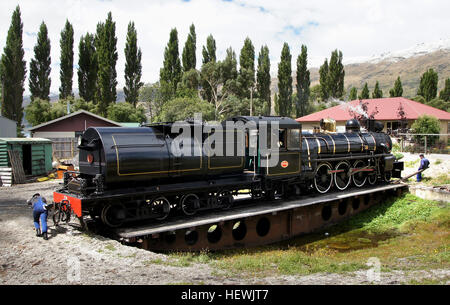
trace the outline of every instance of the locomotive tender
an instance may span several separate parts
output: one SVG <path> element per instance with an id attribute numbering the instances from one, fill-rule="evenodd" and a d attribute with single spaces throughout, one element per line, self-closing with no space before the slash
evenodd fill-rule
<path id="1" fill-rule="evenodd" d="M 223 135 L 223 143 L 213 143 L 211 148 L 222 144 L 223 153 L 230 148 L 234 155 L 216 153 L 212 154 L 205 147 L 212 132 L 203 122 L 188 122 L 192 132 L 200 130 L 202 136 L 191 141 L 187 150 L 196 153 L 179 155 L 172 150 L 179 134 L 172 131 L 173 123 L 158 123 L 135 128 L 114 127 L 106 128 L 89 127 L 79 139 L 79 173 L 65 172 L 63 187 L 54 193 L 54 202 L 69 200 L 74 213 L 81 219 L 86 215 L 110 227 L 118 227 L 127 222 L 150 219 L 162 221 L 172 213 L 180 212 L 190 216 L 201 210 L 222 208 L 227 209 L 233 205 L 233 195 L 248 193 L 255 199 L 262 198 L 273 199 L 278 196 L 285 197 L 313 192 L 326 193 L 334 188 L 341 192 L 353 184 L 357 187 L 387 182 L 393 177 L 400 178 L 403 163 L 397 161 L 391 153 L 392 143 L 390 137 L 383 132 L 378 122 L 368 121 L 368 131 L 362 131 L 357 120 L 348 120 L 345 133 L 325 132 L 310 134 L 302 133 L 301 124 L 292 119 L 284 117 L 241 116 L 231 118 L 221 124 L 232 122 L 253 123 L 254 129 L 246 128 L 232 131 L 231 140 Z M 278 139 L 276 152 L 265 154 L 259 148 L 261 138 L 253 139 L 254 134 L 262 134 L 262 126 L 275 127 Z M 275 155 L 276 164 L 268 167 L 267 160 Z M 236 140 L 242 135 L 243 142 Z"/>

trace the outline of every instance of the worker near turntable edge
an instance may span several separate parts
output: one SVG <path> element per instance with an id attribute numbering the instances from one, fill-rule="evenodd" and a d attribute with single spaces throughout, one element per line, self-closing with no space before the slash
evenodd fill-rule
<path id="1" fill-rule="evenodd" d="M 41 236 L 46 240 L 48 240 L 47 225 L 48 212 L 47 209 L 47 200 L 38 193 L 37 193 L 32 196 L 32 198 L 27 201 L 27 204 L 32 206 L 33 212 L 33 216 L 34 224 L 36 231 L 36 236 L 40 237 Z M 42 225 L 42 231 L 40 230 Z"/>

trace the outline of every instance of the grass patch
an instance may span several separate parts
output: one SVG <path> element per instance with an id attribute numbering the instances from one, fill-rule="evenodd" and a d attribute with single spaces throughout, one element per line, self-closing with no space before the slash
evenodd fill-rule
<path id="1" fill-rule="evenodd" d="M 443 185 L 450 184 L 450 176 L 447 172 L 446 174 L 441 174 L 437 176 L 425 181 L 426 184 L 434 186 L 438 186 Z"/>
<path id="2" fill-rule="evenodd" d="M 376 205 L 344 222 L 313 234 L 306 235 L 287 241 L 268 246 L 230 250 L 211 253 L 172 253 L 168 264 L 180 266 L 189 266 L 195 263 L 207 263 L 228 275 L 237 275 L 245 277 L 260 276 L 271 276 L 279 274 L 303 275 L 321 272 L 338 273 L 355 271 L 370 268 L 366 265 L 369 258 L 376 257 L 380 259 L 383 271 L 396 270 L 413 270 L 431 268 L 443 268 L 450 267 L 450 236 L 449 232 L 450 224 L 450 209 L 448 205 L 421 199 L 410 194 L 406 194 L 400 197 L 388 199 L 383 203 Z"/>
<path id="3" fill-rule="evenodd" d="M 407 167 L 417 167 L 415 166 L 419 165 L 419 160 L 414 160 L 416 161 L 408 161 L 404 162 L 404 166 Z"/>
<path id="4" fill-rule="evenodd" d="M 116 251 L 116 249 L 112 244 L 108 244 L 105 246 L 105 250 L 106 249 L 110 251 Z"/>

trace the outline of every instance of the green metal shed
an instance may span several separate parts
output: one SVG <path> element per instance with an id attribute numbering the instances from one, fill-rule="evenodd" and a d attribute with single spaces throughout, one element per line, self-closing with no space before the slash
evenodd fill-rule
<path id="1" fill-rule="evenodd" d="M 8 150 L 14 150 L 19 151 L 23 164 L 24 171 L 26 175 L 33 175 L 31 176 L 47 174 L 47 173 L 52 170 L 52 143 L 50 139 L 36 138 L 0 138 L 0 167 L 11 167 L 11 163 L 8 154 Z"/>

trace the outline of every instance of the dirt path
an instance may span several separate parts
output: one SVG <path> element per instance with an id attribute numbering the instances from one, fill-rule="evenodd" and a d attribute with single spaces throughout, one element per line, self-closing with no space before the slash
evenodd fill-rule
<path id="1" fill-rule="evenodd" d="M 316 274 L 305 276 L 282 276 L 259 278 L 251 278 L 239 276 L 228 276 L 219 270 L 215 270 L 208 264 L 191 264 L 186 267 L 173 265 L 169 256 L 122 245 L 118 242 L 98 236 L 92 236 L 67 227 L 55 230 L 50 219 L 50 239 L 46 241 L 35 236 L 31 214 L 31 210 L 24 202 L 38 191 L 51 200 L 51 195 L 58 182 L 48 181 L 4 188 L 0 188 L 0 284 L 167 284 L 181 283 L 188 284 L 370 284 L 365 270 L 346 274 Z M 450 270 L 429 270 L 405 273 L 401 271 L 380 274 L 380 284 L 395 284 L 418 280 L 441 280 L 450 277 Z"/>

